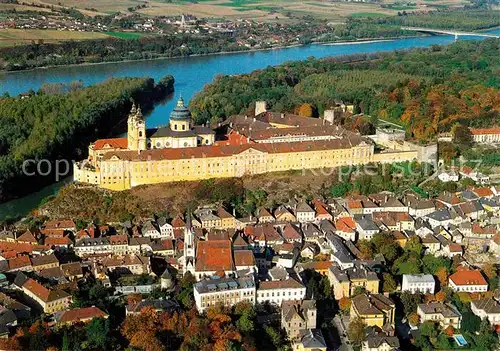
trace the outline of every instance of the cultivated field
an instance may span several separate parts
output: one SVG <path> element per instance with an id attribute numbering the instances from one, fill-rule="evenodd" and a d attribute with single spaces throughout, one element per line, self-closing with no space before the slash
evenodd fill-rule
<path id="1" fill-rule="evenodd" d="M 129 13 L 128 8 L 143 4 L 148 6 L 136 12 L 152 16 L 190 14 L 201 18 L 205 17 L 234 19 L 239 18 L 261 20 L 271 20 L 287 18 L 291 15 L 297 17 L 308 15 L 318 18 L 336 20 L 350 16 L 362 16 L 368 14 L 397 15 L 398 11 L 426 11 L 434 9 L 438 6 L 462 6 L 469 2 L 462 0 L 425 0 L 409 1 L 383 0 L 381 4 L 387 5 L 391 8 L 383 8 L 378 4 L 373 4 L 357 2 L 331 2 L 327 0 L 311 0 L 307 1 L 291 0 L 173 0 L 151 0 L 147 1 L 139 0 L 34 0 L 34 2 L 76 8 L 85 10 L 94 9 L 101 13 L 112 13 L 116 12 Z M 407 6 L 408 1 L 417 5 Z"/>
<path id="2" fill-rule="evenodd" d="M 109 36 L 103 33 L 83 32 L 60 31 L 54 30 L 21 29 L 0 29 L 0 46 L 8 46 L 31 43 L 33 41 L 43 40 L 46 42 L 55 42 L 63 40 L 79 40 L 105 38 Z"/>

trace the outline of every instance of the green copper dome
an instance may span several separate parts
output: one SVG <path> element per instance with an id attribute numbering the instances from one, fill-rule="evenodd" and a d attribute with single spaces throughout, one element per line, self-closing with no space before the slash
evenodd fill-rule
<path id="1" fill-rule="evenodd" d="M 173 111 L 172 111 L 170 115 L 170 119 L 175 120 L 190 120 L 191 118 L 191 114 L 188 108 L 184 105 L 184 101 L 182 97 L 178 99 L 177 104 Z"/>

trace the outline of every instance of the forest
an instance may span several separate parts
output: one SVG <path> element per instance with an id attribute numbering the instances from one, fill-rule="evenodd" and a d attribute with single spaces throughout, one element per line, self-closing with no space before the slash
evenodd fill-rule
<path id="1" fill-rule="evenodd" d="M 31 91 L 26 94 L 16 97 L 0 97 L 0 201 L 4 201 L 14 196 L 20 196 L 55 181 L 54 166 L 55 160 L 82 160 L 86 155 L 88 144 L 100 137 L 108 136 L 112 133 L 122 133 L 125 129 L 124 118 L 129 113 L 133 99 L 145 109 L 151 109 L 153 104 L 172 92 L 174 87 L 174 77 L 166 76 L 156 84 L 152 78 L 113 78 L 93 86 L 83 87 L 81 82 L 73 82 L 67 85 L 59 84 L 44 84 L 38 92 Z M 44 177 L 32 176 L 28 178 L 25 174 L 34 172 L 35 162 L 41 160 L 49 160 L 53 172 Z M 27 168 L 23 171 L 24 160 L 35 160 Z M 38 170 L 38 174 L 45 173 L 49 166 L 47 162 L 42 172 Z"/>
<path id="2" fill-rule="evenodd" d="M 476 31 L 500 26 L 500 11 L 473 9 L 475 10 L 447 10 L 431 11 L 427 13 L 407 13 L 404 11 L 397 16 L 370 17 L 364 18 L 347 18 L 344 24 L 335 25 L 333 32 L 322 36 L 320 41 L 352 40 L 363 38 L 374 38 L 395 37 L 416 35 L 417 33 L 401 29 L 401 27 L 422 27 L 442 29 L 452 29 L 464 31 Z"/>
<path id="3" fill-rule="evenodd" d="M 214 34 L 210 36 L 176 35 L 143 37 L 135 39 L 119 39 L 115 38 L 75 41 L 66 41 L 59 43 L 52 43 L 34 42 L 30 45 L 7 47 L 0 48 L 0 56 L 6 64 L 3 68 L 9 71 L 24 70 L 39 67 L 87 63 L 110 62 L 126 60 L 133 60 L 189 56 L 197 54 L 206 54 L 227 51 L 245 50 L 246 48 L 237 44 L 233 37 Z"/>
<path id="4" fill-rule="evenodd" d="M 409 137 L 422 142 L 432 140 L 439 132 L 448 132 L 457 122 L 467 126 L 482 127 L 498 124 L 500 117 L 500 81 L 497 73 L 500 66 L 498 59 L 499 39 L 489 39 L 482 41 L 461 41 L 449 46 L 433 46 L 427 49 L 416 49 L 405 51 L 329 58 L 318 60 L 313 58 L 303 61 L 290 62 L 239 76 L 219 76 L 192 99 L 190 106 L 197 123 L 222 120 L 233 114 L 248 113 L 255 100 L 266 100 L 272 111 L 302 112 L 304 105 L 308 105 L 315 116 L 322 115 L 323 111 L 333 106 L 336 98 L 354 104 L 354 113 L 360 113 L 395 122 L 405 127 Z"/>

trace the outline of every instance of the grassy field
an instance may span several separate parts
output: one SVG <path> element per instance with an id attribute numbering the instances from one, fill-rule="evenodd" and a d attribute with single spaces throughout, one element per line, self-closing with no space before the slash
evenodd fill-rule
<path id="1" fill-rule="evenodd" d="M 388 16 L 387 14 L 371 12 L 357 12 L 355 13 L 349 14 L 349 17 L 377 17 Z"/>
<path id="2" fill-rule="evenodd" d="M 122 32 L 105 32 L 104 34 L 108 35 L 109 36 L 121 39 L 134 39 L 144 36 L 140 33 Z"/>
<path id="3" fill-rule="evenodd" d="M 56 30 L 44 30 L 28 29 L 24 30 L 20 29 L 0 29 L 0 46 L 10 46 L 30 43 L 33 41 L 37 41 L 42 40 L 46 42 L 55 42 L 65 40 L 81 40 L 105 38 L 109 36 L 103 33 L 83 32 L 58 31 Z"/>

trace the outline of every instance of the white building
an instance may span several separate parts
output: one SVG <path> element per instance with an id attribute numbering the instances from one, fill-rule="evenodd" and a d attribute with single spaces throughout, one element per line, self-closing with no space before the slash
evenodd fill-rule
<path id="1" fill-rule="evenodd" d="M 402 282 L 402 291 L 408 291 L 413 294 L 418 293 L 416 292 L 434 294 L 435 288 L 435 281 L 432 275 L 428 274 L 418 274 L 414 275 L 410 274 L 404 274 Z"/>
<path id="2" fill-rule="evenodd" d="M 449 278 L 449 285 L 454 291 L 459 292 L 470 292 L 468 293 L 477 292 L 486 292 L 488 289 L 488 284 L 486 280 L 483 276 L 480 271 L 476 270 L 462 270 L 452 274 Z"/>
<path id="3" fill-rule="evenodd" d="M 296 301 L 305 299 L 306 293 L 306 287 L 302 284 L 294 279 L 288 278 L 289 279 L 278 281 L 266 281 L 260 282 L 259 288 L 257 290 L 257 303 L 263 303 L 267 301 L 280 307 L 282 303 L 284 301 L 296 300 Z"/>
<path id="4" fill-rule="evenodd" d="M 482 319 L 488 319 L 491 325 L 500 325 L 500 303 L 493 298 L 485 298 L 480 300 L 473 300 L 471 303 L 471 310 L 474 314 Z"/>
<path id="5" fill-rule="evenodd" d="M 458 182 L 459 180 L 459 174 L 454 171 L 443 171 L 438 175 L 438 179 L 443 182 Z"/>
<path id="6" fill-rule="evenodd" d="M 202 312 L 208 308 L 217 304 L 222 304 L 226 306 L 232 306 L 243 301 L 247 301 L 252 304 L 255 304 L 256 290 L 255 282 L 253 276 L 249 276 L 235 279 L 231 278 L 211 279 L 203 280 L 196 283 L 193 288 L 196 306 L 198 311 Z"/>
<path id="7" fill-rule="evenodd" d="M 111 254 L 113 251 L 108 239 L 104 237 L 98 238 L 84 238 L 78 241 L 77 242 L 74 247 L 75 254 L 78 256 L 92 255 L 97 254 Z"/>
<path id="8" fill-rule="evenodd" d="M 295 214 L 297 221 L 302 222 L 300 223 L 310 222 L 314 221 L 316 216 L 315 212 L 306 202 L 303 202 L 299 203 L 296 209 Z"/>
<path id="9" fill-rule="evenodd" d="M 446 327 L 451 326 L 456 329 L 460 328 L 462 316 L 456 309 L 451 306 L 444 304 L 440 302 L 432 302 L 425 304 L 419 304 L 417 308 L 417 313 L 420 318 L 420 322 L 423 323 L 427 321 L 430 321 L 434 323 L 438 322 L 444 330 Z"/>
<path id="10" fill-rule="evenodd" d="M 488 128 L 474 129 L 470 128 L 472 136 L 474 142 L 479 143 L 484 143 L 488 144 L 493 143 L 500 143 L 500 128 Z"/>

